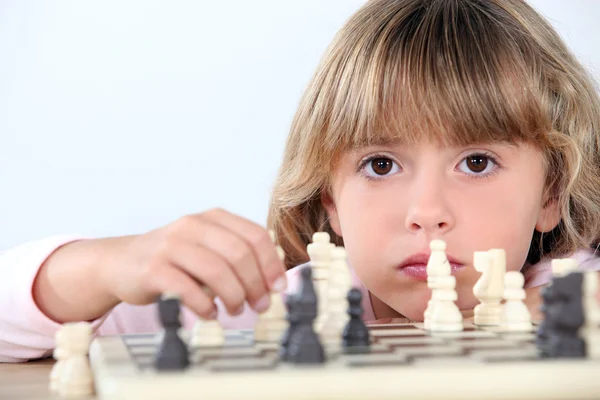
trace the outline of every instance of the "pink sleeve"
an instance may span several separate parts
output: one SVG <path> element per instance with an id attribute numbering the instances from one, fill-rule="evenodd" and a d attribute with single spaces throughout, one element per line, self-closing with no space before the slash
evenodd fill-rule
<path id="1" fill-rule="evenodd" d="M 32 297 L 32 285 L 40 267 L 51 253 L 61 246 L 80 238 L 60 236 L 47 238 L 42 240 L 23 244 L 4 253 L 0 257 L 0 362 L 16 362 L 49 356 L 54 345 L 54 333 L 60 325 L 46 317 L 37 307 Z"/>
<path id="2" fill-rule="evenodd" d="M 32 295 L 33 283 L 39 269 L 48 257 L 61 246 L 80 239 L 82 237 L 66 236 L 57 236 L 23 244 L 0 255 L 0 362 L 21 362 L 51 356 L 54 346 L 54 334 L 62 325 L 47 317 L 37 306 Z M 98 335 L 155 331 L 159 328 L 154 305 L 142 306 L 134 306 L 126 304 L 120 304 L 104 317 L 91 322 L 93 332 Z M 189 311 L 184 317 L 190 321 Z"/>
<path id="3" fill-rule="evenodd" d="M 525 283 L 524 287 L 526 288 L 535 287 L 547 284 L 551 281 L 552 277 L 551 259 L 545 259 L 537 263 L 528 267 L 524 273 Z M 574 258 L 579 264 L 579 269 L 583 271 L 600 271 L 600 257 L 591 250 L 585 249 L 577 251 L 570 256 L 560 257 L 561 258 Z"/>

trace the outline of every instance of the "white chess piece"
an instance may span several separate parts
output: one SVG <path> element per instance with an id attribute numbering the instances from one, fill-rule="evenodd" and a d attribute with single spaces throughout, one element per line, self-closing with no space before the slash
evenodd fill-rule
<path id="1" fill-rule="evenodd" d="M 482 273 L 482 275 L 473 288 L 473 293 L 481 302 L 474 308 L 474 321 L 475 325 L 496 326 L 501 324 L 501 320 L 502 306 L 501 302 L 504 290 L 504 276 L 506 272 L 506 255 L 503 249 L 492 249 L 486 252 L 478 251 L 474 252 L 474 266 L 476 270 Z"/>
<path id="2" fill-rule="evenodd" d="M 347 295 L 352 287 L 352 278 L 347 261 L 347 254 L 344 247 L 338 246 L 331 251 L 332 260 L 329 272 L 331 273 L 328 282 L 327 304 L 328 304 L 326 319 L 321 330 L 321 336 L 329 343 L 337 344 L 342 342 L 342 333 L 350 318 L 348 312 Z"/>
<path id="3" fill-rule="evenodd" d="M 501 318 L 502 320 L 502 329 L 511 332 L 528 332 L 532 330 L 531 314 L 523 301 L 527 297 L 523 288 L 524 282 L 524 277 L 522 273 L 517 271 L 510 271 L 506 273 L 504 280 L 505 285 L 504 294 L 505 303 L 503 306 Z"/>
<path id="4" fill-rule="evenodd" d="M 258 342 L 278 342 L 287 328 L 288 324 L 286 320 L 286 309 L 282 294 L 274 292 L 270 296 L 270 305 L 268 310 L 258 316 L 258 320 L 254 329 L 254 340 Z M 284 261 L 285 254 L 283 250 L 280 246 L 276 246 L 276 250 L 280 260 Z M 274 231 L 268 231 L 272 241 L 275 243 Z"/>
<path id="5" fill-rule="evenodd" d="M 450 276 L 440 277 L 436 283 L 436 288 L 432 294 L 432 300 L 436 303 L 429 316 L 429 330 L 432 332 L 453 332 L 462 331 L 464 328 L 462 315 L 458 307 L 455 302 L 458 297 L 455 289 L 456 283 L 456 278 L 450 274 Z"/>
<path id="6" fill-rule="evenodd" d="M 217 320 L 207 320 L 199 318 L 194 325 L 191 335 L 189 345 L 192 347 L 215 347 L 222 346 L 225 340 L 224 331 L 219 321 Z"/>
<path id="7" fill-rule="evenodd" d="M 551 262 L 552 275 L 557 277 L 561 276 L 565 276 L 578 268 L 578 264 L 576 260 L 568 258 L 566 259 L 552 259 Z"/>
<path id="8" fill-rule="evenodd" d="M 89 323 L 83 322 L 65 324 L 63 328 L 61 340 L 63 344 L 64 354 L 65 359 L 60 376 L 58 388 L 58 392 L 61 397 L 79 397 L 91 395 L 93 392 L 93 377 L 89 362 L 87 355 L 91 341 L 91 327 Z"/>
<path id="9" fill-rule="evenodd" d="M 53 352 L 53 356 L 57 362 L 53 366 L 50 375 L 50 382 L 49 387 L 51 392 L 58 392 L 60 383 L 60 379 L 62 372 L 64 368 L 65 359 L 66 354 L 64 349 L 63 330 L 63 326 L 55 333 L 55 348 Z"/>
<path id="10" fill-rule="evenodd" d="M 600 276 L 598 272 L 593 270 L 584 272 L 583 292 L 583 296 L 582 300 L 584 309 L 585 321 L 582 332 L 586 339 L 586 351 L 590 359 L 596 359 L 600 357 L 600 336 L 596 333 L 600 322 L 600 307 L 598 298 L 600 285 L 599 282 Z"/>
<path id="11" fill-rule="evenodd" d="M 312 242 L 307 245 L 307 252 L 309 256 L 312 269 L 312 275 L 318 299 L 318 313 L 314 323 L 314 328 L 316 332 L 320 331 L 326 319 L 328 282 L 329 276 L 329 271 L 331 260 L 331 251 L 335 248 L 335 244 L 330 242 L 330 235 L 326 232 L 315 232 L 312 237 Z"/>
<path id="12" fill-rule="evenodd" d="M 437 296 L 434 296 L 435 291 L 439 288 L 439 284 L 444 278 L 451 275 L 451 267 L 447 259 L 446 252 L 447 245 L 443 240 L 435 239 L 430 242 L 430 247 L 431 253 L 426 267 L 427 275 L 427 282 L 428 286 L 431 290 L 432 294 L 424 314 L 424 329 L 430 329 L 430 323 L 431 315 L 434 311 L 437 304 Z"/>

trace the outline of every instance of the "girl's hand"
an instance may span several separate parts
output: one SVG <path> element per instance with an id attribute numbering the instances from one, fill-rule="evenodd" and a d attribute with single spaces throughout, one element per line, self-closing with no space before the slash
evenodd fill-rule
<path id="1" fill-rule="evenodd" d="M 103 277 L 104 283 L 110 292 L 120 300 L 132 304 L 148 304 L 156 301 L 159 295 L 166 292 L 176 292 L 183 303 L 198 315 L 207 318 L 215 318 L 217 311 L 212 295 L 220 297 L 231 316 L 242 312 L 245 300 L 258 312 L 264 312 L 269 306 L 270 291 L 283 291 L 286 286 L 284 265 L 278 256 L 275 246 L 268 233 L 264 228 L 250 221 L 220 209 L 215 209 L 200 214 L 186 216 L 169 225 L 142 235 L 125 238 L 113 262 L 109 262 Z"/>

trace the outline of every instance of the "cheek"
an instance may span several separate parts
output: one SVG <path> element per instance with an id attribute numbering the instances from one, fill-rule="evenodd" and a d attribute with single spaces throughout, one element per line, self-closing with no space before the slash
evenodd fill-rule
<path id="1" fill-rule="evenodd" d="M 512 270 L 519 270 L 525 262 L 539 213 L 539 199 L 536 198 L 537 194 L 524 188 L 514 188 L 510 190 L 504 188 L 490 193 L 482 193 L 478 196 L 465 196 L 463 204 L 462 222 L 466 231 L 465 237 L 471 238 L 473 250 L 486 250 L 492 248 L 502 248 L 507 250 L 507 269 Z M 477 198 L 486 200 L 477 202 Z"/>
<path id="2" fill-rule="evenodd" d="M 400 198 L 396 192 L 382 191 L 375 193 L 363 190 L 358 186 L 352 187 L 348 186 L 340 194 L 336 207 L 340 225 L 349 260 L 358 273 L 361 269 L 371 269 L 382 264 L 379 260 L 385 257 L 386 249 L 390 248 L 391 244 L 401 231 L 402 223 L 401 213 L 405 206 L 399 203 L 396 199 Z"/>

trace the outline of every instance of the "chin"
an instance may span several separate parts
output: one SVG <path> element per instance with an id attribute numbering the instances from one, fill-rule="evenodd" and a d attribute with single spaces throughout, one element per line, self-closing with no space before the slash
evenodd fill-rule
<path id="1" fill-rule="evenodd" d="M 426 303 L 424 307 L 414 308 L 409 309 L 404 311 L 403 315 L 407 318 L 413 321 L 419 322 L 423 322 L 424 320 L 424 312 L 426 308 Z"/>
<path id="2" fill-rule="evenodd" d="M 398 307 L 393 307 L 398 313 L 405 317 L 418 322 L 423 322 L 424 318 L 424 313 L 427 307 L 430 297 L 429 289 L 422 292 L 421 291 L 412 294 L 409 298 L 398 301 L 397 302 Z"/>

